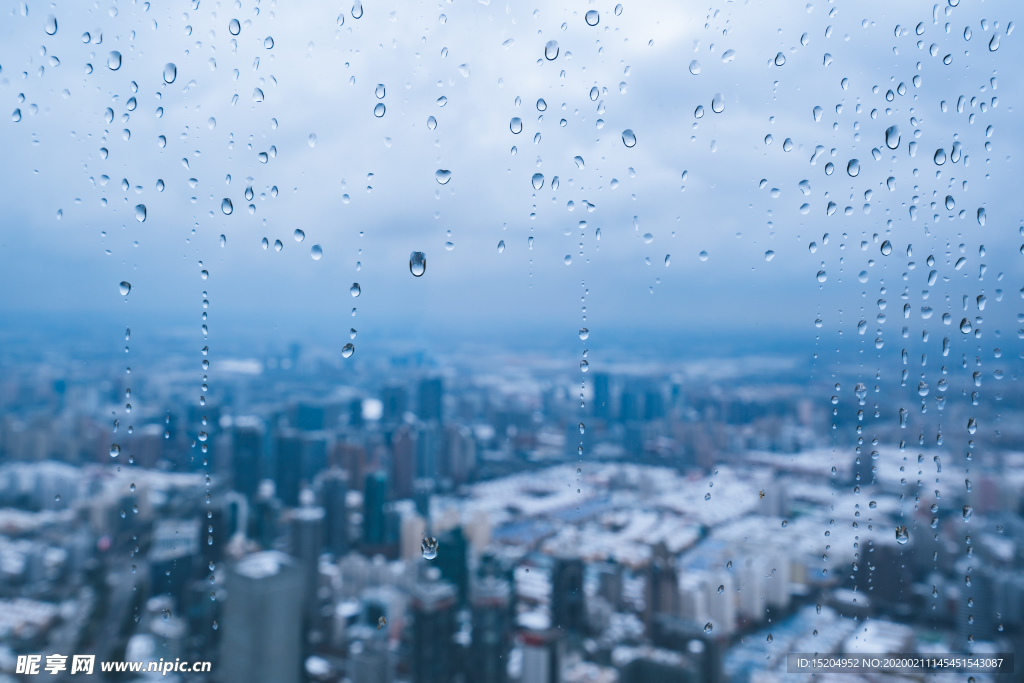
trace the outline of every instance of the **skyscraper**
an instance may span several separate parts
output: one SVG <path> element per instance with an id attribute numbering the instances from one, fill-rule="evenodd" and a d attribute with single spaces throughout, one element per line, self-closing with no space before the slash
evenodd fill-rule
<path id="1" fill-rule="evenodd" d="M 392 424 L 400 422 L 407 409 L 407 401 L 405 388 L 401 386 L 387 386 L 383 388 L 382 393 L 383 412 L 382 421 L 385 424 Z"/>
<path id="2" fill-rule="evenodd" d="M 264 446 L 265 429 L 262 420 L 256 417 L 244 416 L 235 418 L 233 426 L 233 440 L 232 463 L 233 481 L 234 489 L 250 499 L 256 494 L 262 471 Z"/>
<path id="3" fill-rule="evenodd" d="M 438 556 L 432 561 L 433 565 L 439 569 L 443 578 L 452 583 L 456 588 L 459 601 L 462 605 L 467 601 L 469 584 L 467 557 L 467 541 L 461 527 L 456 527 L 437 536 L 439 547 Z"/>
<path id="4" fill-rule="evenodd" d="M 302 506 L 291 511 L 291 554 L 298 559 L 303 578 L 304 602 L 307 618 L 315 613 L 318 579 L 319 573 L 319 558 L 323 544 L 325 511 L 322 507 Z"/>
<path id="5" fill-rule="evenodd" d="M 379 545 L 386 542 L 385 504 L 387 500 L 387 475 L 381 470 L 368 476 L 366 480 L 364 498 L 363 529 L 363 542 L 368 545 Z"/>
<path id="6" fill-rule="evenodd" d="M 228 596 L 225 606 L 221 635 L 221 675 L 224 683 L 297 683 L 301 682 L 303 585 L 301 572 L 291 557 L 276 551 L 264 551 L 247 556 L 229 570 L 226 585 Z"/>
<path id="7" fill-rule="evenodd" d="M 413 483 L 416 478 L 416 459 L 418 436 L 416 429 L 409 425 L 402 425 L 391 437 L 391 474 L 394 490 L 394 498 L 407 498 L 413 494 Z"/>
<path id="8" fill-rule="evenodd" d="M 337 467 L 333 467 L 320 474 L 316 483 L 320 506 L 325 510 L 324 527 L 324 549 L 329 551 L 336 557 L 340 557 L 348 551 L 348 523 L 346 502 L 349 482 L 348 475 L 345 471 Z"/>
<path id="9" fill-rule="evenodd" d="M 428 578 L 417 583 L 412 590 L 411 606 L 413 617 L 412 671 L 414 683 L 448 683 L 453 673 L 453 638 L 455 631 L 456 590 L 453 585 L 438 578 Z"/>
<path id="10" fill-rule="evenodd" d="M 418 417 L 425 422 L 433 420 L 439 423 L 443 420 L 443 384 L 440 378 L 421 379 L 418 389 Z"/>
<path id="11" fill-rule="evenodd" d="M 472 604 L 473 642 L 471 652 L 469 679 L 472 683 L 504 683 L 507 679 L 507 672 L 511 617 L 509 606 L 510 598 L 510 587 L 508 582 L 497 577 L 485 576 L 473 588 Z"/>
<path id="12" fill-rule="evenodd" d="M 609 375 L 602 373 L 594 374 L 593 381 L 593 387 L 594 391 L 593 400 L 593 412 L 594 416 L 602 419 L 608 419 L 611 415 L 611 399 L 609 383 Z"/>
<path id="13" fill-rule="evenodd" d="M 300 432 L 290 429 L 284 429 L 276 436 L 274 448 L 275 478 L 277 496 L 285 506 L 292 507 L 297 506 L 300 484 L 303 474 L 303 440 Z"/>
<path id="14" fill-rule="evenodd" d="M 557 557 L 553 568 L 551 582 L 552 588 L 551 609 L 553 625 L 567 632 L 582 634 L 585 627 L 585 617 L 583 579 L 584 570 L 582 560 L 574 557 Z"/>

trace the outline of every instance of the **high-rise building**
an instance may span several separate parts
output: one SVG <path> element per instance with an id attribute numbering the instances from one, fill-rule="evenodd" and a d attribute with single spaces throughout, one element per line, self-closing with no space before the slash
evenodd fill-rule
<path id="1" fill-rule="evenodd" d="M 170 519 L 157 521 L 154 526 L 149 558 L 151 581 L 151 590 L 153 595 L 168 594 L 175 598 L 179 608 L 183 608 L 186 587 L 194 574 L 200 548 L 200 523 L 198 519 Z"/>
<path id="2" fill-rule="evenodd" d="M 233 488 L 250 499 L 256 494 L 263 470 L 265 431 L 263 421 L 259 418 L 251 416 L 244 416 L 233 419 L 232 460 Z"/>
<path id="3" fill-rule="evenodd" d="M 281 509 L 281 503 L 276 497 L 276 486 L 273 480 L 266 479 L 261 481 L 248 518 L 249 530 L 248 536 L 254 540 L 264 549 L 273 549 L 276 540 L 279 532 L 278 525 Z"/>
<path id="4" fill-rule="evenodd" d="M 433 420 L 439 423 L 443 420 L 443 386 L 441 378 L 429 378 L 420 381 L 418 389 L 418 417 L 425 422 Z"/>
<path id="5" fill-rule="evenodd" d="M 379 545 L 386 542 L 386 530 L 385 507 L 387 500 L 387 476 L 382 470 L 369 475 L 366 479 L 364 498 L 363 527 L 363 542 L 368 545 Z"/>
<path id="6" fill-rule="evenodd" d="M 302 631 L 303 585 L 302 573 L 291 557 L 276 551 L 264 551 L 247 556 L 229 570 L 226 583 L 227 597 L 221 629 L 221 677 L 224 683 L 300 683 L 302 679 Z"/>
<path id="7" fill-rule="evenodd" d="M 401 421 L 407 409 L 407 400 L 405 387 L 393 385 L 384 387 L 382 391 L 382 399 L 383 407 L 382 422 L 385 424 L 394 424 Z"/>
<path id="8" fill-rule="evenodd" d="M 644 398 L 644 419 L 649 421 L 663 418 L 665 414 L 663 395 L 657 387 L 646 390 Z"/>
<path id="9" fill-rule="evenodd" d="M 438 423 L 432 421 L 424 424 L 420 427 L 416 447 L 416 474 L 417 478 L 439 479 L 443 474 L 440 461 L 442 441 L 442 431 Z"/>
<path id="10" fill-rule="evenodd" d="M 418 443 L 418 434 L 414 427 L 407 425 L 403 425 L 391 436 L 391 475 L 393 486 L 393 493 L 395 498 L 406 498 L 412 496 L 414 482 L 416 478 L 416 458 Z"/>
<path id="11" fill-rule="evenodd" d="M 348 536 L 347 496 L 349 479 L 347 473 L 339 467 L 333 467 L 319 474 L 316 484 L 319 505 L 325 510 L 324 527 L 324 549 L 330 552 L 336 557 L 340 557 L 346 553 L 349 547 Z"/>
<path id="12" fill-rule="evenodd" d="M 323 547 L 325 512 L 323 507 L 302 506 L 291 511 L 291 554 L 298 559 L 303 578 L 304 602 L 307 617 L 315 614 L 319 572 L 319 558 Z"/>
<path id="13" fill-rule="evenodd" d="M 583 584 L 584 570 L 582 559 L 573 557 L 559 557 L 555 560 L 551 578 L 552 593 L 551 602 L 552 623 L 556 627 L 570 633 L 581 634 L 585 631 L 585 600 Z"/>
<path id="14" fill-rule="evenodd" d="M 677 575 L 666 548 L 663 543 L 659 543 L 654 549 L 646 571 L 645 622 L 650 626 L 654 621 L 654 617 L 658 615 L 673 615 L 677 613 L 679 603 Z"/>
<path id="15" fill-rule="evenodd" d="M 593 412 L 594 416 L 602 419 L 608 419 L 611 415 L 611 399 L 609 381 L 609 375 L 602 373 L 594 374 L 593 381 L 593 387 L 594 391 L 593 400 Z"/>
<path id="16" fill-rule="evenodd" d="M 541 624 L 539 618 L 536 624 L 527 625 L 520 631 L 518 639 L 523 652 L 521 681 L 533 683 L 561 683 L 565 649 L 564 634 L 559 628 L 550 628 L 548 623 Z"/>
<path id="17" fill-rule="evenodd" d="M 492 576 L 485 576 L 474 585 L 471 599 L 473 632 L 468 680 L 474 683 L 505 683 L 507 679 L 508 654 L 510 645 L 511 612 L 509 608 L 511 591 L 508 581 Z"/>
<path id="18" fill-rule="evenodd" d="M 275 439 L 274 452 L 276 495 L 285 506 L 292 507 L 298 505 L 298 499 L 301 481 L 303 477 L 303 441 L 302 434 L 296 430 L 290 429 L 282 429 Z"/>
<path id="19" fill-rule="evenodd" d="M 439 553 L 432 563 L 441 572 L 441 576 L 455 586 L 457 591 L 459 602 L 464 605 L 467 600 L 469 585 L 469 574 L 467 562 L 468 546 L 466 538 L 460 526 L 454 528 L 438 535 Z"/>
<path id="20" fill-rule="evenodd" d="M 414 683 L 449 683 L 453 672 L 456 596 L 456 588 L 451 584 L 438 578 L 417 582 L 412 591 L 411 606 L 413 617 L 412 669 Z"/>

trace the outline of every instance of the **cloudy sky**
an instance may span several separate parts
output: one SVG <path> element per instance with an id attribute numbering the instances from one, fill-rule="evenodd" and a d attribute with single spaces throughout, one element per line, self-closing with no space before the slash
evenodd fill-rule
<path id="1" fill-rule="evenodd" d="M 359 328 L 358 347 L 393 339 L 473 338 L 487 343 L 572 342 L 586 325 L 592 349 L 613 338 L 644 347 L 645 339 L 668 333 L 704 340 L 787 336 L 833 343 L 841 333 L 866 342 L 898 339 L 902 325 L 954 329 L 962 318 L 1011 336 L 1022 304 L 1021 214 L 1017 202 L 1020 146 L 1017 5 L 1013 2 L 961 0 L 956 7 L 919 2 L 585 2 L 530 4 L 471 0 L 419 3 L 188 2 L 9 3 L 0 28 L 0 136 L 6 155 L 0 168 L 4 296 L 0 308 L 8 331 L 33 318 L 88 320 L 116 334 L 125 321 L 153 336 L 173 328 L 198 330 L 206 290 L 211 336 L 230 333 L 234 345 L 273 335 L 343 345 L 349 327 Z M 417 279 L 408 270 L 411 251 L 426 253 L 426 273 Z"/>

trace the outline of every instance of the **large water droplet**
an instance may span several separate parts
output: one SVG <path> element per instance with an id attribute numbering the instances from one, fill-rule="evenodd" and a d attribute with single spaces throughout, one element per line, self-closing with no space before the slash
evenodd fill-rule
<path id="1" fill-rule="evenodd" d="M 589 364 L 587 360 L 586 361 L 585 359 L 580 361 L 580 368 L 583 373 L 587 372 L 589 368 Z"/>
<path id="2" fill-rule="evenodd" d="M 497 249 L 498 253 L 502 253 L 505 249 L 505 245 L 504 240 L 500 240 L 497 246 Z"/>
<path id="3" fill-rule="evenodd" d="M 267 36 L 264 41 L 264 47 L 269 50 L 273 48 L 274 46 L 274 41 L 272 37 L 271 36 Z"/>
<path id="4" fill-rule="evenodd" d="M 965 334 L 969 334 L 972 330 L 971 322 L 967 318 L 963 318 L 961 322 L 959 327 L 961 332 Z"/>
<path id="5" fill-rule="evenodd" d="M 894 150 L 898 148 L 900 141 L 900 129 L 896 124 L 886 129 L 885 134 L 885 142 L 887 147 Z"/>
<path id="6" fill-rule="evenodd" d="M 936 165 L 943 165 L 946 160 L 946 153 L 944 149 L 940 148 L 934 153 L 933 160 Z"/>
<path id="7" fill-rule="evenodd" d="M 115 71 L 119 69 L 121 65 L 122 59 L 120 52 L 116 51 L 111 51 L 108 55 L 107 64 L 108 68 Z"/>
<path id="8" fill-rule="evenodd" d="M 885 240 L 882 244 L 880 250 L 882 255 L 887 256 L 891 254 L 892 250 L 892 246 L 890 240 Z"/>
<path id="9" fill-rule="evenodd" d="M 980 226 L 984 226 L 986 222 L 986 212 L 984 208 L 979 208 L 977 211 L 977 221 Z"/>
<path id="10" fill-rule="evenodd" d="M 431 560 L 436 559 L 438 552 L 438 541 L 432 537 L 425 537 L 421 542 L 421 552 L 424 559 Z"/>
<path id="11" fill-rule="evenodd" d="M 425 273 L 426 265 L 426 258 L 423 252 L 415 251 L 410 254 L 409 263 L 409 269 L 412 275 L 416 277 L 420 277 Z"/>
<path id="12" fill-rule="evenodd" d="M 827 274 L 825 270 L 819 270 L 816 275 L 817 280 L 822 283 L 826 281 L 827 277 Z"/>
<path id="13" fill-rule="evenodd" d="M 311 258 L 314 260 L 321 260 L 323 253 L 322 249 L 320 245 L 313 245 L 311 248 Z"/>
<path id="14" fill-rule="evenodd" d="M 536 105 L 537 110 L 542 112 L 547 109 L 547 105 L 544 99 L 542 98 L 537 100 Z"/>
<path id="15" fill-rule="evenodd" d="M 595 10 L 588 10 L 585 15 L 585 19 L 586 23 L 590 26 L 595 26 L 599 23 L 600 17 L 599 12 Z"/>
<path id="16" fill-rule="evenodd" d="M 704 627 L 704 629 L 703 629 L 705 633 L 711 633 L 713 630 L 713 626 L 711 622 L 707 622 Z"/>
<path id="17" fill-rule="evenodd" d="M 544 54 L 545 58 L 549 60 L 553 60 L 557 58 L 559 54 L 559 46 L 557 41 L 552 40 L 546 43 L 544 49 Z"/>
<path id="18" fill-rule="evenodd" d="M 766 261 L 770 261 L 774 258 L 775 254 L 776 253 L 772 250 L 767 250 L 764 255 Z"/>
<path id="19" fill-rule="evenodd" d="M 147 216 L 147 212 L 145 204 L 140 204 L 135 206 L 135 214 L 137 221 L 141 223 L 145 221 Z"/>
<path id="20" fill-rule="evenodd" d="M 354 344 L 348 343 L 343 346 L 342 350 L 342 354 L 343 358 L 350 358 L 354 353 Z"/>
<path id="21" fill-rule="evenodd" d="M 964 505 L 962 509 L 962 515 L 965 522 L 970 520 L 973 512 L 973 508 L 969 505 Z"/>
<path id="22" fill-rule="evenodd" d="M 109 449 L 109 455 L 112 459 L 118 457 L 121 451 L 119 444 L 113 443 Z"/>
<path id="23" fill-rule="evenodd" d="M 357 283 L 353 283 L 349 290 L 352 297 L 354 298 L 360 296 L 361 292 L 361 286 Z"/>
<path id="24" fill-rule="evenodd" d="M 131 284 L 126 281 L 122 281 L 119 285 L 119 290 L 121 295 L 126 296 L 130 293 L 131 289 Z"/>
<path id="25" fill-rule="evenodd" d="M 701 71 L 701 65 L 699 61 L 695 59 L 689 63 L 689 69 L 690 73 L 694 75 L 698 75 Z"/>
<path id="26" fill-rule="evenodd" d="M 448 170 L 442 169 L 438 169 L 435 173 L 435 179 L 439 184 L 444 185 L 448 183 L 451 177 L 452 173 Z"/>
<path id="27" fill-rule="evenodd" d="M 584 340 L 588 339 L 589 335 L 589 331 L 588 329 L 584 327 L 585 328 L 580 328 L 579 333 L 579 339 Z"/>
<path id="28" fill-rule="evenodd" d="M 363 15 L 363 8 L 362 4 L 360 0 L 356 0 L 351 10 L 351 14 L 354 19 L 360 19 Z"/>
<path id="29" fill-rule="evenodd" d="M 46 34 L 51 36 L 56 34 L 58 28 L 57 21 L 56 17 L 52 14 L 47 16 L 46 21 L 44 27 Z"/>
<path id="30" fill-rule="evenodd" d="M 175 63 L 166 63 L 163 69 L 163 79 L 166 84 L 170 84 L 174 82 L 176 78 L 177 73 L 177 69 Z"/>
<path id="31" fill-rule="evenodd" d="M 859 160 L 855 159 L 851 159 L 848 163 L 847 170 L 849 177 L 857 177 L 860 172 L 860 165 Z"/>
<path id="32" fill-rule="evenodd" d="M 625 129 L 622 134 L 622 140 L 624 144 L 627 148 L 631 148 L 635 146 L 636 142 L 636 137 L 631 129 Z"/>
<path id="33" fill-rule="evenodd" d="M 239 35 L 241 27 L 240 22 L 236 19 L 231 19 L 229 23 L 228 29 L 230 34 L 235 36 Z"/>
<path id="34" fill-rule="evenodd" d="M 510 122 L 510 129 L 513 134 L 518 134 L 522 132 L 523 128 L 523 124 L 521 118 L 517 117 L 513 117 Z"/>
<path id="35" fill-rule="evenodd" d="M 907 544 L 909 540 L 909 534 L 906 526 L 901 525 L 896 528 L 896 533 L 895 533 L 897 542 L 901 545 Z"/>
<path id="36" fill-rule="evenodd" d="M 385 104 L 381 102 L 376 104 L 373 110 L 374 117 L 380 118 L 384 116 L 386 112 L 386 108 Z"/>
<path id="37" fill-rule="evenodd" d="M 712 99 L 711 105 L 713 113 L 722 113 L 724 110 L 724 99 L 721 93 L 716 93 Z"/>
<path id="38" fill-rule="evenodd" d="M 226 215 L 232 214 L 233 210 L 233 204 L 229 198 L 224 198 L 221 204 L 221 208 L 222 212 Z"/>
<path id="39" fill-rule="evenodd" d="M 305 239 L 305 234 L 303 230 L 299 229 L 294 229 L 293 236 L 296 242 L 301 242 Z"/>
<path id="40" fill-rule="evenodd" d="M 774 64 L 777 66 L 781 66 L 785 64 L 786 60 L 784 54 L 779 51 L 774 59 Z"/>
<path id="41" fill-rule="evenodd" d="M 543 187 L 544 183 L 544 178 L 543 174 L 535 173 L 531 179 L 531 184 L 535 190 L 539 190 Z"/>
<path id="42" fill-rule="evenodd" d="M 701 250 L 703 251 L 699 252 L 698 256 L 701 261 L 707 261 L 709 257 L 708 252 L 705 250 Z"/>
<path id="43" fill-rule="evenodd" d="M 261 103 L 264 101 L 265 97 L 264 93 L 261 88 L 254 88 L 252 96 L 253 101 L 257 103 Z M 260 155 L 265 158 L 265 153 Z"/>

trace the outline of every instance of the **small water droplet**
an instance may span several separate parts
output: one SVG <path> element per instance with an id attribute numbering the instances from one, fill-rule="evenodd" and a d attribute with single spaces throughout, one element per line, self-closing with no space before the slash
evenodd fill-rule
<path id="1" fill-rule="evenodd" d="M 360 296 L 361 292 L 361 286 L 357 283 L 353 283 L 349 290 L 352 297 L 354 298 Z"/>
<path id="2" fill-rule="evenodd" d="M 376 104 L 373 110 L 373 115 L 378 118 L 384 117 L 386 110 L 385 104 L 381 102 Z"/>
<path id="3" fill-rule="evenodd" d="M 933 160 L 936 165 L 943 165 L 946 160 L 946 153 L 944 149 L 940 148 L 941 149 L 937 149 L 933 157 Z"/>
<path id="4" fill-rule="evenodd" d="M 543 174 L 535 173 L 531 179 L 531 184 L 535 190 L 539 190 L 543 187 L 544 183 L 544 178 Z"/>
<path id="5" fill-rule="evenodd" d="M 713 630 L 713 626 L 711 622 L 707 622 L 704 627 L 704 632 L 707 633 L 711 633 Z"/>
<path id="6" fill-rule="evenodd" d="M 315 147 L 315 146 L 317 142 L 317 136 L 312 133 L 308 136 L 307 141 L 308 143 L 311 148 Z"/>
<path id="7" fill-rule="evenodd" d="M 500 240 L 497 246 L 497 250 L 499 254 L 503 252 L 505 248 L 505 244 L 504 240 Z"/>
<path id="8" fill-rule="evenodd" d="M 774 64 L 777 66 L 781 66 L 785 64 L 786 60 L 784 54 L 779 51 L 774 59 Z"/>
<path id="9" fill-rule="evenodd" d="M 140 204 L 135 206 L 135 216 L 138 222 L 142 223 L 146 221 L 147 215 L 147 210 L 145 204 Z"/>
<path id="10" fill-rule="evenodd" d="M 860 165 L 859 160 L 855 159 L 851 159 L 848 163 L 847 170 L 849 177 L 857 177 L 860 172 Z"/>
<path id="11" fill-rule="evenodd" d="M 305 239 L 305 234 L 303 230 L 299 229 L 294 229 L 293 236 L 296 242 L 301 242 Z"/>
<path id="12" fill-rule="evenodd" d="M 698 75 L 701 71 L 701 65 L 698 60 L 694 59 L 689 64 L 689 69 L 690 73 L 694 75 Z"/>
<path id="13" fill-rule="evenodd" d="M 826 281 L 827 277 L 827 274 L 825 270 L 819 270 L 816 276 L 817 280 L 822 283 Z"/>
<path id="14" fill-rule="evenodd" d="M 708 255 L 707 251 L 703 250 L 698 254 L 700 261 L 705 261 L 708 259 Z"/>
<path id="15" fill-rule="evenodd" d="M 115 458 L 119 456 L 121 451 L 119 444 L 114 443 L 110 445 L 109 454 L 110 458 Z"/>
<path id="16" fill-rule="evenodd" d="M 971 516 L 972 516 L 973 510 L 972 506 L 968 505 L 964 505 L 962 509 L 962 515 L 965 522 L 970 520 Z"/>
<path id="17" fill-rule="evenodd" d="M 586 361 L 585 359 L 580 361 L 580 368 L 583 373 L 587 372 L 589 368 L 589 364 L 587 360 Z"/>
<path id="18" fill-rule="evenodd" d="M 126 281 L 122 281 L 119 285 L 119 291 L 122 296 L 127 296 L 131 290 L 131 284 Z"/>
<path id="19" fill-rule="evenodd" d="M 424 559 L 431 560 L 436 559 L 438 552 L 438 541 L 432 537 L 425 537 L 421 542 L 421 552 Z"/>
<path id="20" fill-rule="evenodd" d="M 522 132 L 523 128 L 523 124 L 521 118 L 517 117 L 513 117 L 510 122 L 510 129 L 513 134 L 518 134 Z"/>
<path id="21" fill-rule="evenodd" d="M 622 134 L 622 140 L 624 144 L 627 148 L 631 148 L 635 146 L 636 142 L 636 137 L 631 129 L 625 129 Z"/>
<path id="22" fill-rule="evenodd" d="M 589 332 L 588 328 L 583 327 L 585 328 L 580 328 L 579 333 L 579 338 L 582 340 L 586 340 L 589 336 Z"/>
<path id="23" fill-rule="evenodd" d="M 711 105 L 713 113 L 722 113 L 724 110 L 724 99 L 721 93 L 716 93 L 712 99 Z"/>
<path id="24" fill-rule="evenodd" d="M 764 255 L 766 261 L 770 261 L 774 258 L 775 254 L 776 253 L 772 250 L 767 250 Z"/>
<path id="25" fill-rule="evenodd" d="M 224 215 L 228 215 L 232 214 L 233 210 L 233 204 L 229 198 L 223 198 L 221 205 L 221 209 Z"/>

